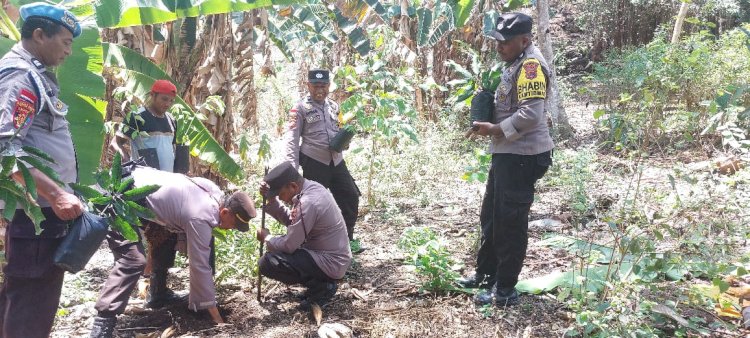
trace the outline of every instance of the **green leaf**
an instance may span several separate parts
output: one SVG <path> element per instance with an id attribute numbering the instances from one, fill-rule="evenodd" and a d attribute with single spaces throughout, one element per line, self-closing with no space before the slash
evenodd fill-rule
<path id="1" fill-rule="evenodd" d="M 22 161 L 30 165 L 41 172 L 47 176 L 57 184 L 62 187 L 64 184 L 57 173 L 38 159 L 30 156 L 22 156 L 18 159 L 20 160 L 18 164 Z"/>
<path id="2" fill-rule="evenodd" d="M 149 209 L 133 201 L 126 201 L 126 203 L 127 207 L 132 209 L 137 213 L 138 217 L 144 218 L 147 219 L 152 219 L 156 218 L 155 214 Z"/>
<path id="3" fill-rule="evenodd" d="M 134 183 L 134 178 L 132 177 L 128 177 L 128 178 L 121 182 L 119 186 L 116 191 L 118 193 L 123 193 L 128 187 Z"/>
<path id="4" fill-rule="evenodd" d="M 510 0 L 505 4 L 504 8 L 506 12 L 514 10 L 520 7 L 529 5 L 531 1 L 532 0 Z"/>
<path id="5" fill-rule="evenodd" d="M 596 119 L 598 119 L 602 117 L 602 116 L 606 114 L 606 111 L 603 109 L 598 109 L 593 113 L 593 117 Z"/>
<path id="6" fill-rule="evenodd" d="M 94 197 L 88 200 L 90 202 L 97 205 L 106 205 L 112 202 L 113 200 L 114 199 L 110 196 L 102 196 L 98 197 Z"/>
<path id="7" fill-rule="evenodd" d="M 114 222 L 112 223 L 112 227 L 126 239 L 130 241 L 137 242 L 138 240 L 138 236 L 133 227 L 121 217 L 118 215 L 114 217 Z"/>
<path id="8" fill-rule="evenodd" d="M 127 201 L 137 201 L 141 199 L 146 197 L 152 193 L 160 189 L 161 185 L 147 185 L 142 187 L 133 189 L 124 193 L 123 198 Z"/>
<path id="9" fill-rule="evenodd" d="M 455 24 L 456 27 L 463 27 L 469 17 L 472 10 L 474 6 L 474 0 L 459 0 L 454 2 L 453 1 L 449 2 L 453 8 L 454 12 Z"/>
<path id="10" fill-rule="evenodd" d="M 76 192 L 80 195 L 87 200 L 90 200 L 94 198 L 102 197 L 104 195 L 90 186 L 83 185 L 76 183 L 69 183 L 68 185 Z"/>
<path id="11" fill-rule="evenodd" d="M 421 46 L 426 44 L 429 36 L 430 29 L 432 25 L 433 13 L 431 9 L 425 8 L 418 8 L 417 11 L 418 22 L 417 31 L 417 45 Z"/>
<path id="12" fill-rule="evenodd" d="M 112 181 L 113 188 L 115 186 L 119 189 L 121 183 L 122 171 L 122 167 L 121 156 L 119 152 L 116 152 L 111 166 L 111 172 L 110 176 Z"/>
<path id="13" fill-rule="evenodd" d="M 254 1 L 232 0 L 197 0 L 185 1 L 151 0 L 130 1 L 126 0 L 109 0 L 95 2 L 96 21 L 99 27 L 122 27 L 160 23 L 172 21 L 179 18 L 201 16 L 234 12 L 245 11 L 277 5 L 286 5 L 304 2 L 292 0 L 258 0 Z"/>
<path id="14" fill-rule="evenodd" d="M 4 178 L 10 174 L 16 163 L 16 157 L 11 155 L 12 156 L 4 156 L 2 159 L 1 163 L 2 167 L 2 171 L 0 173 L 0 177 Z"/>
<path id="15" fill-rule="evenodd" d="M 36 183 L 27 167 L 21 162 L 17 162 L 18 169 L 22 174 L 26 188 L 26 191 L 30 194 L 33 199 L 37 199 L 38 197 L 36 186 Z"/>
<path id="16" fill-rule="evenodd" d="M 0 191 L 0 200 L 4 201 L 5 204 L 2 216 L 5 219 L 9 221 L 14 217 L 17 205 L 17 197 L 13 194 L 4 189 Z"/>
<path id="17" fill-rule="evenodd" d="M 27 153 L 33 156 L 35 156 L 43 160 L 51 163 L 55 163 L 54 159 L 50 156 L 44 152 L 37 148 L 29 146 L 23 146 L 22 149 Z"/>

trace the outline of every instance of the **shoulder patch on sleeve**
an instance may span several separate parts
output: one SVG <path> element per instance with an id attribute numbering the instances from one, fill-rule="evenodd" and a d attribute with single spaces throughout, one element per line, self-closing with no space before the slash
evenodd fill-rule
<path id="1" fill-rule="evenodd" d="M 13 124 L 16 129 L 28 126 L 33 119 L 36 112 L 37 97 L 34 93 L 26 89 L 21 89 L 18 94 L 13 112 Z"/>
<path id="2" fill-rule="evenodd" d="M 518 101 L 520 101 L 535 98 L 546 98 L 546 90 L 547 84 L 546 77 L 542 69 L 540 62 L 536 59 L 526 59 L 521 68 L 517 83 L 517 87 Z"/>

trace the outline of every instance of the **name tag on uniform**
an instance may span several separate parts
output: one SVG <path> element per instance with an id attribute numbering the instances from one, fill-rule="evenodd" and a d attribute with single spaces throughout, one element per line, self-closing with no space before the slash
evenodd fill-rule
<path id="1" fill-rule="evenodd" d="M 316 114 L 308 116 L 305 118 L 307 123 L 312 123 L 316 122 L 321 121 L 321 114 L 319 113 Z"/>

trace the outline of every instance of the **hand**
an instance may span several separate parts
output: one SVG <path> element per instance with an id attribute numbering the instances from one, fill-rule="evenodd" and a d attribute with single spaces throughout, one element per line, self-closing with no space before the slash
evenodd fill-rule
<path id="1" fill-rule="evenodd" d="M 83 213 L 84 208 L 82 202 L 74 195 L 67 192 L 63 192 L 51 201 L 51 206 L 56 216 L 62 220 L 66 221 L 75 219 Z"/>
<path id="2" fill-rule="evenodd" d="M 480 122 L 476 121 L 472 123 L 472 129 L 475 134 L 483 136 L 493 135 L 497 135 L 502 134 L 498 124 L 493 124 L 489 122 Z"/>
<path id="3" fill-rule="evenodd" d="M 259 190 L 262 197 L 268 198 L 267 196 L 270 189 L 270 187 L 264 180 L 263 182 L 261 182 L 260 188 Z"/>
<path id="4" fill-rule="evenodd" d="M 266 238 L 270 233 L 268 229 L 264 228 L 259 228 L 256 233 L 256 237 L 260 242 L 264 242 Z"/>

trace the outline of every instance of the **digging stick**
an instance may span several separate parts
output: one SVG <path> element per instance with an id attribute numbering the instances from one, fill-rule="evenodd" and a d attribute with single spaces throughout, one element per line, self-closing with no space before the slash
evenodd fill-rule
<path id="1" fill-rule="evenodd" d="M 257 294 L 257 301 L 262 304 L 261 292 L 262 278 L 262 274 L 261 274 L 258 265 L 258 271 Z M 265 229 L 265 218 L 266 214 L 265 210 L 266 202 L 266 197 L 264 194 L 262 197 L 261 229 Z M 263 241 L 260 241 L 259 246 L 259 257 L 258 264 L 263 255 L 264 243 Z M 268 167 L 265 167 L 264 171 L 264 175 L 268 175 Z"/>

